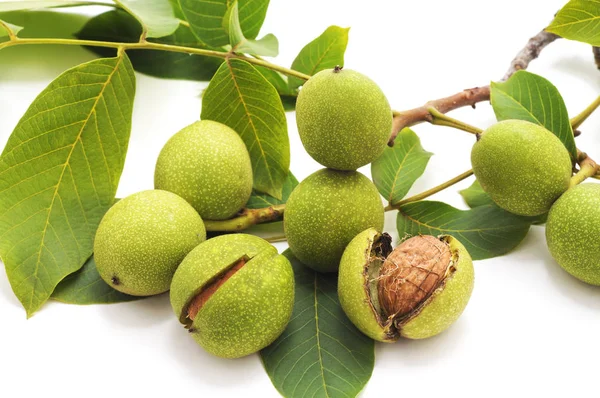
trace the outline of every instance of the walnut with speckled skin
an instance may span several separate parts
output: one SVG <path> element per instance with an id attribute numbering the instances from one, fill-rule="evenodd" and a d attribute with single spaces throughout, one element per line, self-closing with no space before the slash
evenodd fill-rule
<path id="1" fill-rule="evenodd" d="M 296 118 L 299 134 L 306 151 L 318 162 L 326 167 L 339 170 L 354 170 L 375 160 L 382 154 L 387 145 L 392 127 L 392 112 L 387 99 L 377 84 L 367 77 L 355 71 L 338 67 L 318 72 L 305 83 L 299 94 L 296 107 Z"/>
<path id="2" fill-rule="evenodd" d="M 226 358 L 237 358 L 254 353 L 271 344 L 284 330 L 291 316 L 294 302 L 294 274 L 289 260 L 278 253 L 276 248 L 262 238 L 245 234 L 231 234 L 216 237 L 208 240 L 189 253 L 175 273 L 171 287 L 170 297 L 172 308 L 179 319 L 199 345 L 212 354 Z"/>
<path id="3" fill-rule="evenodd" d="M 558 199 L 549 212 L 546 228 L 546 241 L 551 254 L 558 264 L 566 271 L 583 282 L 600 286 L 600 184 L 586 183 L 571 188 Z"/>
<path id="4" fill-rule="evenodd" d="M 363 333 L 376 340 L 384 342 L 394 342 L 401 336 L 413 339 L 427 338 L 438 334 L 450 327 L 462 313 L 468 302 L 473 288 L 474 274 L 472 260 L 463 245 L 451 236 L 418 236 L 408 239 L 392 250 L 391 239 L 387 234 L 382 234 L 371 228 L 357 235 L 347 247 L 341 260 L 338 281 L 338 292 L 341 305 L 348 317 Z"/>
<path id="5" fill-rule="evenodd" d="M 291 250 L 302 263 L 319 272 L 333 272 L 337 271 L 344 249 L 356 234 L 369 227 L 383 229 L 384 217 L 384 209 L 379 192 L 371 181 L 359 172 L 351 171 L 346 172 L 327 169 L 322 169 L 309 176 L 296 187 L 288 199 L 284 216 L 284 229 Z"/>
<path id="6" fill-rule="evenodd" d="M 158 190 L 148 190 L 131 195 L 119 201 L 103 217 L 96 233 L 94 245 L 94 255 L 97 269 L 101 277 L 115 289 L 130 295 L 145 296 L 159 294 L 169 290 L 172 277 L 179 264 L 191 250 L 206 239 L 205 227 L 202 219 L 190 204 L 180 197 L 170 192 Z"/>
<path id="7" fill-rule="evenodd" d="M 224 124 L 207 120 L 202 120 L 187 126 L 170 138 L 159 154 L 155 170 L 155 188 L 173 192 L 188 201 L 198 212 L 204 220 L 219 220 L 231 218 L 246 204 L 251 194 L 253 182 L 252 167 L 249 154 L 243 141 L 235 131 Z"/>
<path id="8" fill-rule="evenodd" d="M 507 211 L 524 216 L 534 216 L 546 213 L 557 199 L 568 189 L 572 171 L 570 155 L 560 139 L 542 126 L 521 120 L 505 120 L 495 124 L 484 131 L 477 143 L 472 147 L 471 160 L 474 173 L 485 192 L 489 194 L 496 204 Z"/>

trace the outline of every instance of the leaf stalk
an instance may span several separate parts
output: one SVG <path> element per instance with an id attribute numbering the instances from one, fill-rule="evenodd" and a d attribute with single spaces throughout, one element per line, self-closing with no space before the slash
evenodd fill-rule
<path id="1" fill-rule="evenodd" d="M 473 126 L 461 121 L 448 116 L 443 113 L 439 111 L 434 107 L 429 107 L 428 111 L 430 115 L 430 119 L 428 120 L 431 124 L 450 127 L 464 131 L 473 134 L 477 135 L 483 133 L 483 130 L 477 127 Z"/>
<path id="2" fill-rule="evenodd" d="M 113 42 L 103 41 L 72 39 L 34 38 L 19 38 L 15 37 L 15 39 L 0 43 L 0 50 L 4 48 L 20 45 L 60 45 L 83 46 L 100 47 L 130 50 L 157 50 L 206 56 L 224 59 L 238 59 L 243 60 L 254 65 L 261 66 L 276 71 L 288 76 L 292 76 L 304 80 L 308 80 L 311 76 L 306 74 L 287 68 L 271 63 L 263 59 L 255 58 L 237 54 L 212 50 L 181 46 L 143 41 L 135 43 Z"/>
<path id="3" fill-rule="evenodd" d="M 425 199 L 454 185 L 464 180 L 473 175 L 473 170 L 471 169 L 439 185 L 421 193 L 405 199 L 398 202 L 394 204 L 390 204 L 384 209 L 387 211 L 397 210 L 404 205 L 415 202 Z"/>
<path id="4" fill-rule="evenodd" d="M 593 113 L 595 111 L 600 107 L 600 95 L 585 109 L 582 112 L 571 119 L 571 124 L 574 131 L 582 125 Z"/>
<path id="5" fill-rule="evenodd" d="M 578 162 L 580 164 L 580 168 L 578 172 L 571 178 L 570 183 L 570 187 L 574 187 L 589 178 L 594 177 L 599 173 L 600 169 L 600 165 L 599 165 L 585 153 L 580 152 Z"/>

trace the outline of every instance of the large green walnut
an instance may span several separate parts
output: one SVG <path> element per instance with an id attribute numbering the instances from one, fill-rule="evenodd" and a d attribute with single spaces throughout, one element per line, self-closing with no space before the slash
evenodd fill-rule
<path id="1" fill-rule="evenodd" d="M 345 248 L 357 233 L 371 227 L 382 229 L 384 221 L 384 210 L 380 196 L 374 184 L 361 173 L 353 171 L 337 171 L 329 169 L 322 169 L 309 176 L 296 187 L 288 199 L 284 216 L 284 229 L 291 250 L 301 262 L 317 271 L 324 272 L 336 272 Z"/>
<path id="2" fill-rule="evenodd" d="M 473 170 L 484 191 L 488 193 L 497 205 L 510 212 L 521 215 L 532 216 L 546 213 L 558 197 L 568 189 L 572 170 L 572 163 L 567 149 L 556 136 L 542 126 L 521 120 L 507 120 L 496 123 L 485 131 L 472 149 L 471 158 Z"/>
<path id="3" fill-rule="evenodd" d="M 431 337 L 444 331 L 459 318 L 468 303 L 474 285 L 474 271 L 471 258 L 462 244 L 451 236 L 414 236 L 392 249 L 390 236 L 371 228 L 357 235 L 347 247 L 341 261 L 338 279 L 338 292 L 341 305 L 350 320 L 365 334 L 378 341 L 395 342 L 400 336 L 413 339 L 421 339 Z"/>
<path id="4" fill-rule="evenodd" d="M 175 313 L 199 345 L 214 355 L 227 358 L 235 358 L 252 354 L 271 344 L 284 330 L 292 314 L 294 298 L 294 277 L 291 265 L 285 256 L 279 255 L 276 248 L 263 239 L 255 236 L 243 234 L 231 234 L 216 237 L 208 240 L 189 253 L 177 270 L 172 282 L 170 296 L 172 306 Z"/>
<path id="5" fill-rule="evenodd" d="M 203 221 L 193 207 L 182 198 L 170 192 L 157 190 L 150 190 L 136 193 L 121 200 L 109 209 L 101 221 L 95 237 L 94 254 L 96 265 L 100 276 L 115 289 L 130 295 L 145 296 L 159 294 L 168 291 L 174 273 L 180 263 L 191 250 L 206 239 L 206 233 Z"/>
<path id="6" fill-rule="evenodd" d="M 389 103 L 380 88 L 369 78 L 355 71 L 337 67 L 319 72 L 309 79 L 304 85 L 298 96 L 296 108 L 296 119 L 300 138 L 307 152 L 318 162 L 326 167 L 341 170 L 354 170 L 373 161 L 383 153 L 390 135 L 392 124 L 392 113 Z"/>
<path id="7" fill-rule="evenodd" d="M 253 180 L 251 161 L 245 144 L 236 132 L 227 126 L 213 121 L 203 120 L 186 127 L 171 137 L 160 152 L 155 169 L 155 188 L 172 192 L 187 200 L 205 220 L 220 220 L 232 217 L 245 205 L 251 195 Z"/>
<path id="8" fill-rule="evenodd" d="M 560 266 L 573 276 L 589 284 L 600 285 L 600 184 L 585 183 L 572 188 L 563 194 L 552 207 L 548 216 L 546 228 L 546 241 L 551 254 Z"/>

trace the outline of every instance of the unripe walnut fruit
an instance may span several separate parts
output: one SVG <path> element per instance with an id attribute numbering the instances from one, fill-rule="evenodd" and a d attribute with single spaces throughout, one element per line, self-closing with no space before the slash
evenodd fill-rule
<path id="1" fill-rule="evenodd" d="M 236 132 L 224 124 L 207 120 L 202 120 L 189 125 L 171 137 L 160 152 L 155 169 L 155 188 L 170 191 L 180 196 L 189 202 L 205 220 L 220 220 L 232 217 L 245 205 L 251 195 L 253 180 L 251 161 L 245 144 Z"/>
<path id="2" fill-rule="evenodd" d="M 558 199 L 549 212 L 546 227 L 546 239 L 549 250 L 553 257 L 564 270 L 584 282 L 600 286 L 600 184 L 586 183 L 571 188 Z"/>
<path id="3" fill-rule="evenodd" d="M 258 351 L 272 343 L 284 330 L 292 314 L 294 298 L 294 277 L 291 265 L 287 258 L 278 254 L 277 249 L 262 238 L 245 234 L 230 234 L 212 238 L 195 248 L 184 260 L 176 272 L 171 285 L 170 300 L 175 313 L 199 345 L 211 354 L 226 358 L 235 358 L 245 356 Z"/>
<path id="4" fill-rule="evenodd" d="M 450 327 L 462 313 L 470 298 L 474 281 L 474 272 L 471 258 L 462 244 L 452 236 L 416 236 L 408 239 L 392 250 L 390 235 L 380 233 L 371 228 L 359 233 L 347 247 L 341 260 L 338 281 L 338 292 L 341 305 L 350 320 L 366 335 L 378 341 L 393 342 L 401 336 L 413 339 L 427 338 L 438 334 Z"/>
<path id="5" fill-rule="evenodd" d="M 354 170 L 373 161 L 382 154 L 386 146 L 391 132 L 392 122 L 392 113 L 389 103 L 380 88 L 369 78 L 355 71 L 337 67 L 318 72 L 305 83 L 299 94 L 296 107 L 296 118 L 299 135 L 306 150 L 317 162 L 329 168 L 340 170 Z"/>
<path id="6" fill-rule="evenodd" d="M 169 289 L 173 275 L 179 264 L 191 250 L 206 239 L 206 233 L 203 221 L 193 207 L 183 199 L 171 192 L 156 190 L 150 190 L 134 194 L 123 199 L 110 208 L 101 221 L 95 237 L 94 248 L 94 256 L 98 272 L 103 279 L 115 289 L 130 295 L 147 296 L 165 292 Z"/>
<path id="7" fill-rule="evenodd" d="M 309 176 L 296 187 L 288 199 L 284 216 L 284 229 L 291 250 L 301 262 L 317 271 L 324 272 L 333 272 L 337 271 L 342 254 L 347 245 L 358 232 L 370 227 L 379 229 L 383 228 L 384 218 L 384 208 L 379 194 L 373 183 L 361 173 L 352 171 L 347 172 L 323 169 Z"/>
<path id="8" fill-rule="evenodd" d="M 572 170 L 570 155 L 560 139 L 542 126 L 522 120 L 507 120 L 496 123 L 484 131 L 477 143 L 472 147 L 471 160 L 474 173 L 484 191 L 489 194 L 496 204 L 507 211 L 524 216 L 534 216 L 546 213 L 558 197 L 568 189 Z"/>

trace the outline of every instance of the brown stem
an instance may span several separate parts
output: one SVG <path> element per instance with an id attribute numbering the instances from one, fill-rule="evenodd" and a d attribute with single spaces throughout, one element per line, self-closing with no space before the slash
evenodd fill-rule
<path id="1" fill-rule="evenodd" d="M 234 232 L 239 232 L 257 224 L 280 220 L 283 216 L 285 209 L 285 205 L 281 204 L 259 209 L 244 209 L 241 214 L 232 219 L 215 221 L 213 220 L 205 220 L 204 223 L 207 231 Z"/>
<path id="2" fill-rule="evenodd" d="M 430 112 L 430 108 L 434 108 L 441 113 L 446 113 L 456 109 L 468 106 L 475 108 L 475 105 L 480 102 L 489 101 L 490 97 L 490 86 L 485 86 L 465 90 L 452 96 L 430 101 L 420 107 L 405 111 L 395 112 L 393 121 L 392 130 L 388 145 L 393 146 L 394 140 L 402 129 L 416 125 L 425 122 L 432 122 L 433 118 Z M 503 79 L 504 81 L 513 75 L 516 71 L 526 69 L 531 61 L 537 58 L 543 49 L 559 37 L 554 34 L 543 31 L 530 39 L 527 44 L 517 55 L 513 60 Z"/>
<path id="3" fill-rule="evenodd" d="M 526 45 L 516 56 L 511 63 L 510 67 L 502 80 L 505 81 L 509 79 L 517 71 L 526 69 L 532 61 L 538 58 L 542 50 L 548 45 L 561 37 L 557 35 L 543 30 L 539 33 L 530 39 Z"/>
<path id="4" fill-rule="evenodd" d="M 402 129 L 416 125 L 425 122 L 432 122 L 433 118 L 430 112 L 430 108 L 435 108 L 441 113 L 445 113 L 462 107 L 469 106 L 475 107 L 477 103 L 490 100 L 490 86 L 484 86 L 465 90 L 451 96 L 427 102 L 422 106 L 410 110 L 397 112 L 394 117 L 392 133 L 389 140 L 388 145 L 393 146 L 394 140 Z"/>

